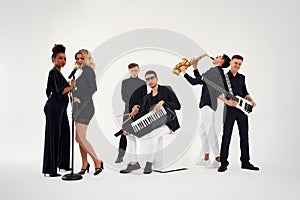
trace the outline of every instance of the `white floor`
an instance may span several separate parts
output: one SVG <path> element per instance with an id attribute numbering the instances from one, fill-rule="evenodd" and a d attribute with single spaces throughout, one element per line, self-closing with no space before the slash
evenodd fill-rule
<path id="1" fill-rule="evenodd" d="M 122 200 L 127 199 L 154 200 L 158 199 L 185 200 L 227 199 L 234 200 L 260 199 L 265 200 L 299 200 L 300 161 L 298 157 L 300 138 L 299 129 L 300 98 L 299 87 L 299 65 L 295 63 L 299 57 L 299 1 L 213 1 L 187 0 L 163 1 L 159 0 L 145 1 L 124 0 L 120 1 L 47 1 L 29 0 L 25 1 L 1 1 L 0 12 L 1 35 L 0 39 L 1 73 L 0 154 L 0 200 L 58 200 L 63 199 L 74 200 L 79 199 L 86 200 L 111 199 Z M 93 51 L 119 34 L 145 28 L 156 28 L 177 32 L 197 43 L 213 56 L 225 53 L 231 56 L 237 53 L 246 57 L 240 73 L 246 74 L 247 86 L 250 93 L 257 102 L 257 106 L 250 120 L 250 141 L 251 161 L 261 167 L 261 172 L 242 171 L 239 166 L 239 140 L 236 128 L 231 142 L 229 170 L 223 174 L 195 165 L 197 155 L 201 147 L 199 138 L 184 156 L 185 160 L 169 168 L 188 167 L 188 171 L 167 174 L 135 175 L 122 175 L 107 166 L 103 173 L 95 178 L 91 173 L 84 176 L 83 180 L 76 182 L 65 182 L 58 178 L 45 178 L 41 173 L 41 168 L 44 140 L 45 117 L 43 111 L 46 100 L 45 90 L 47 75 L 52 65 L 50 55 L 53 44 L 63 43 L 67 48 L 67 64 L 62 71 L 66 77 L 74 67 L 74 53 L 83 47 Z M 151 55 L 131 58 L 142 65 L 167 63 L 170 68 L 181 59 L 170 62 L 161 54 L 156 62 Z M 131 41 L 126 41 L 117 48 L 108 49 L 108 53 L 119 52 Z M 99 85 L 97 93 L 102 94 L 103 88 L 114 89 L 110 84 Z M 78 146 L 75 151 L 76 169 L 80 169 Z M 96 60 L 98 70 L 105 66 L 101 59 Z M 125 55 L 120 53 L 111 63 L 114 63 Z M 196 92 L 200 95 L 200 87 L 192 87 Z M 103 151 L 96 151 L 108 163 L 108 159 L 102 156 Z M 104 118 L 108 114 L 99 109 Z M 111 80 L 118 81 L 114 73 Z M 186 44 L 182 44 L 183 48 L 190 49 Z M 115 159 L 116 153 L 110 159 Z M 108 131 L 112 138 L 112 131 Z M 192 115 L 189 120 L 194 120 Z"/>
<path id="2" fill-rule="evenodd" d="M 300 194 L 299 189 L 299 172 L 284 169 L 274 166 L 263 166 L 261 171 L 256 172 L 241 170 L 237 164 L 230 165 L 229 170 L 223 174 L 217 173 L 215 169 L 207 169 L 201 166 L 189 166 L 189 171 L 184 171 L 165 174 L 154 173 L 150 175 L 134 174 L 124 175 L 120 174 L 113 170 L 106 167 L 102 174 L 95 178 L 91 172 L 85 175 L 83 180 L 79 181 L 71 182 L 62 181 L 61 178 L 48 178 L 43 176 L 40 172 L 40 163 L 29 162 L 24 165 L 19 163 L 7 163 L 1 165 L 0 176 L 0 182 L 1 186 L 0 199 L 4 200 L 11 199 L 41 199 L 45 200 L 52 199 L 134 199 L 141 199 L 145 200 L 150 199 L 202 199 L 206 198 L 217 199 L 284 199 L 288 196 L 289 199 L 297 199 Z"/>

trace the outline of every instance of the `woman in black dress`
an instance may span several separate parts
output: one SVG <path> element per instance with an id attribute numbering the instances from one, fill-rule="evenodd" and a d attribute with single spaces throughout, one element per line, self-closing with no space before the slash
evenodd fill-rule
<path id="1" fill-rule="evenodd" d="M 80 151 L 82 159 L 82 166 L 81 170 L 78 174 L 84 175 L 86 171 L 89 172 L 90 165 L 88 162 L 87 155 L 90 155 L 93 160 L 95 167 L 95 171 L 94 175 L 98 175 L 103 169 L 103 163 L 97 156 L 92 146 L 86 137 L 86 133 L 89 123 L 95 112 L 92 96 L 97 90 L 96 79 L 94 70 L 95 66 L 90 52 L 85 49 L 82 49 L 75 54 L 76 63 L 75 64 L 82 70 L 82 74 L 77 78 L 76 83 L 76 89 L 74 93 L 75 110 L 74 115 L 74 119 L 76 123 L 76 140 L 79 144 Z"/>
<path id="2" fill-rule="evenodd" d="M 68 98 L 68 92 L 71 91 L 75 84 L 75 80 L 71 80 L 71 86 L 66 80 L 61 73 L 61 69 L 66 63 L 65 47 L 59 44 L 54 46 L 52 50 L 52 61 L 54 65 L 53 69 L 50 70 L 48 78 L 46 93 L 48 99 L 44 108 L 44 110 L 46 117 L 45 142 L 44 147 L 43 168 L 42 173 L 46 176 L 47 173 L 50 177 L 56 177 L 61 175 L 57 173 L 57 168 L 66 170 L 70 170 L 69 164 L 70 162 L 70 130 L 68 118 L 66 110 L 69 101 Z"/>

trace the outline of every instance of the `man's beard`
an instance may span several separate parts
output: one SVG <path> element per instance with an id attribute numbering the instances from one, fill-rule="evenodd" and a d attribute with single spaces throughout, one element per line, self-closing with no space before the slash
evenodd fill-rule
<path id="1" fill-rule="evenodd" d="M 157 85 L 157 83 L 152 86 L 153 87 L 150 86 L 151 89 L 155 88 Z"/>

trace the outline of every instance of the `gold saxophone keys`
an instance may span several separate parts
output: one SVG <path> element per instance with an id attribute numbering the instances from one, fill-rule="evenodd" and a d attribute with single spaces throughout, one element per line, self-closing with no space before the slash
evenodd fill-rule
<path id="1" fill-rule="evenodd" d="M 205 53 L 206 54 L 203 54 L 195 58 L 192 58 L 190 61 L 185 58 L 182 58 L 182 61 L 177 64 L 176 65 L 173 69 L 174 70 L 172 70 L 174 74 L 179 75 L 181 71 L 180 68 L 183 66 L 185 66 L 185 70 L 186 69 L 192 65 L 193 64 L 197 62 L 201 59 L 207 56 L 209 57 L 209 55 Z"/>

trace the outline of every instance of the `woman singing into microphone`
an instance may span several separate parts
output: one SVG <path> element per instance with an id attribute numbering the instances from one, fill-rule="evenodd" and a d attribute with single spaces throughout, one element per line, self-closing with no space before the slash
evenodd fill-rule
<path id="1" fill-rule="evenodd" d="M 44 108 L 44 110 L 46 117 L 45 140 L 44 148 L 43 167 L 42 173 L 46 176 L 47 173 L 51 177 L 56 177 L 61 175 L 57 173 L 57 168 L 66 170 L 70 170 L 69 164 L 70 162 L 70 130 L 68 118 L 66 109 L 69 101 L 68 98 L 68 92 L 71 91 L 75 84 L 75 80 L 73 79 L 70 85 L 61 73 L 61 69 L 66 63 L 65 47 L 60 44 L 53 46 L 52 53 L 52 61 L 54 65 L 53 69 L 50 70 L 48 78 L 46 93 L 48 99 Z"/>
<path id="2" fill-rule="evenodd" d="M 95 112 L 92 96 L 97 90 L 95 74 L 94 70 L 95 64 L 92 57 L 90 52 L 85 49 L 82 49 L 75 54 L 76 63 L 75 64 L 82 70 L 82 74 L 77 78 L 76 83 L 77 90 L 75 90 L 74 94 L 75 110 L 74 115 L 74 119 L 76 123 L 76 140 L 79 144 L 80 151 L 82 159 L 82 166 L 81 170 L 78 174 L 84 175 L 86 171 L 89 172 L 90 165 L 88 162 L 87 155 L 90 155 L 93 160 L 95 166 L 95 170 L 94 175 L 98 175 L 103 169 L 103 163 L 97 156 L 92 146 L 86 137 L 86 133 L 89 123 Z"/>

